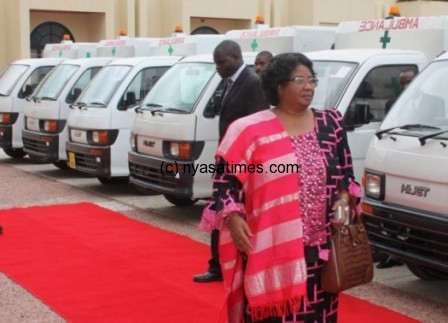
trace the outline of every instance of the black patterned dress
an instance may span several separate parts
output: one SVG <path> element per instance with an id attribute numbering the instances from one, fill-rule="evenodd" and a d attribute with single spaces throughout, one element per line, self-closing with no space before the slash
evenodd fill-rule
<path id="1" fill-rule="evenodd" d="M 305 254 L 307 265 L 307 299 L 303 301 L 299 312 L 286 317 L 272 317 L 259 322 L 268 323 L 329 322 L 337 322 L 338 294 L 329 293 L 322 290 L 321 285 L 321 273 L 324 262 L 328 257 L 328 250 L 330 231 L 330 216 L 331 208 L 340 192 L 349 190 L 349 184 L 354 181 L 350 153 L 340 114 L 336 110 L 325 111 L 313 110 L 315 117 L 315 128 L 313 132 L 291 137 L 291 144 L 295 153 L 299 167 L 298 177 L 301 203 L 300 209 L 303 219 Z M 241 184 L 236 177 L 230 174 L 225 174 L 214 181 L 214 197 L 210 205 L 213 211 L 221 211 L 234 206 L 221 201 L 233 201 L 237 203 L 242 203 Z M 246 310 L 245 323 L 255 323 Z"/>

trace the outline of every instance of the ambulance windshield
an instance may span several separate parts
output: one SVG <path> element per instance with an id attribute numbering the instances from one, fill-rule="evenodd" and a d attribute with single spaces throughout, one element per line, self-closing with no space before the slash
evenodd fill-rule
<path id="1" fill-rule="evenodd" d="M 214 63 L 189 63 L 180 63 L 176 64 L 166 72 L 154 86 L 141 104 L 142 108 L 146 108 L 157 107 L 157 111 L 163 111 L 177 113 L 191 113 L 199 97 L 209 81 L 216 71 Z"/>
<path id="2" fill-rule="evenodd" d="M 89 105 L 101 108 L 106 107 L 127 73 L 131 70 L 132 66 L 128 65 L 110 65 L 104 67 L 98 72 L 78 99 L 78 104 Z"/>
<path id="3" fill-rule="evenodd" d="M 79 65 L 65 64 L 60 64 L 55 67 L 45 79 L 44 81 L 40 83 L 33 94 L 33 98 L 39 99 L 50 100 L 57 100 L 60 93 L 63 89 L 67 83 L 78 69 L 79 69 Z"/>
<path id="4" fill-rule="evenodd" d="M 25 72 L 29 67 L 29 65 L 25 65 L 13 64 L 5 71 L 4 71 L 0 78 L 0 96 L 9 96 L 11 92 L 17 83 L 20 78 Z"/>
<path id="5" fill-rule="evenodd" d="M 316 72 L 319 83 L 315 91 L 313 102 L 311 103 L 311 107 L 322 110 L 336 107 L 337 104 L 354 72 L 357 67 L 357 63 L 328 61 L 317 61 L 313 61 L 313 68 Z"/>
<path id="6" fill-rule="evenodd" d="M 416 131 L 423 132 L 434 131 L 433 128 L 438 128 L 442 130 L 448 129 L 448 116 L 447 112 L 448 94 L 448 60 L 436 61 L 427 66 L 409 85 L 392 107 L 379 129 L 388 129 L 398 127 L 395 131 L 411 133 Z M 402 128 L 403 125 L 420 125 L 407 130 Z"/>

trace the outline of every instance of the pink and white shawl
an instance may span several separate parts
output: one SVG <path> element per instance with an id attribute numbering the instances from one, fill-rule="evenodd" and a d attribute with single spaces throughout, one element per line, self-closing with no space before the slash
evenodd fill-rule
<path id="1" fill-rule="evenodd" d="M 248 256 L 246 267 L 243 272 L 242 256 L 233 243 L 229 230 L 224 224 L 220 233 L 220 257 L 227 297 L 228 323 L 243 323 L 244 296 L 246 296 L 253 319 L 258 320 L 272 316 L 284 316 L 298 311 L 303 300 L 306 296 L 306 281 L 307 273 L 304 255 L 303 226 L 299 205 L 298 173 L 277 173 L 271 171 L 270 165 L 276 165 L 271 169 L 278 169 L 277 164 L 296 164 L 297 160 L 291 144 L 290 138 L 273 112 L 266 110 L 238 120 L 230 126 L 217 151 L 217 158 L 221 157 L 227 162 L 231 171 L 242 183 L 245 200 L 246 221 L 254 235 L 252 239 L 253 253 Z"/>

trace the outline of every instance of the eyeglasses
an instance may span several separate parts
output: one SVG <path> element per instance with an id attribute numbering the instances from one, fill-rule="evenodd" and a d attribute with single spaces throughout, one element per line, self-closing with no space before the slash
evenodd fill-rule
<path id="1" fill-rule="evenodd" d="M 305 78 L 298 76 L 299 77 L 294 77 L 296 78 L 285 80 L 288 81 L 293 82 L 300 86 L 301 87 L 305 86 L 305 84 L 307 84 L 313 88 L 316 88 L 318 85 L 319 80 L 316 78 L 305 79 Z"/>

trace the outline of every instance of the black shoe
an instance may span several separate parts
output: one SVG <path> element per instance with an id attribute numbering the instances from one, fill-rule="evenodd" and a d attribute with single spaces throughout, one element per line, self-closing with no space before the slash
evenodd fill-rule
<path id="1" fill-rule="evenodd" d="M 205 283 L 217 281 L 222 281 L 223 279 L 222 275 L 214 273 L 206 272 L 207 273 L 200 274 L 193 276 L 193 281 L 198 282 Z"/>
<path id="2" fill-rule="evenodd" d="M 389 256 L 386 260 L 382 261 L 376 266 L 378 269 L 382 269 L 389 268 L 395 266 L 400 266 L 404 264 L 402 262 L 390 257 Z"/>

